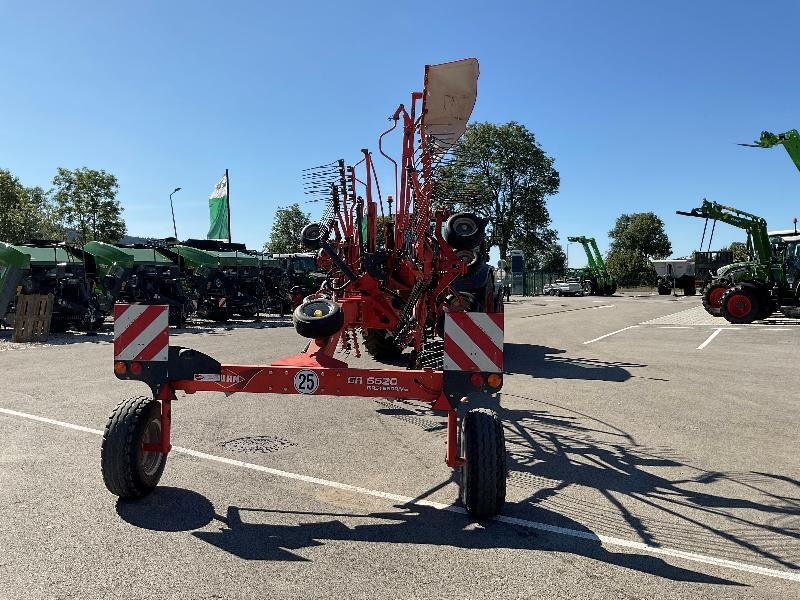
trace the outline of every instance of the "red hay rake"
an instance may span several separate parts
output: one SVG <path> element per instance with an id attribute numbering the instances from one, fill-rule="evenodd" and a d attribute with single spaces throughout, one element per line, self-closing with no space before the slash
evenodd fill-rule
<path id="1" fill-rule="evenodd" d="M 329 274 L 326 282 L 293 311 L 296 331 L 310 340 L 304 352 L 264 365 L 227 365 L 195 350 L 169 345 L 167 328 L 160 307 L 118 306 L 115 312 L 115 373 L 119 378 L 145 381 L 151 388 L 153 397 L 122 401 L 110 416 L 103 441 L 102 470 L 107 489 L 121 497 L 141 497 L 157 486 L 170 449 L 170 408 L 178 390 L 191 394 L 201 391 L 407 398 L 422 401 L 447 414 L 446 465 L 460 470 L 460 498 L 470 513 L 481 518 L 499 513 L 505 498 L 506 463 L 503 430 L 496 413 L 487 409 L 472 409 L 459 419 L 459 402 L 470 394 L 494 394 L 502 388 L 503 348 L 502 295 L 491 268 L 485 264 L 484 221 L 470 213 L 449 214 L 432 203 L 437 167 L 463 133 L 477 94 L 478 60 L 470 59 L 426 67 L 424 92 L 412 92 L 409 110 L 402 103 L 392 115 L 393 126 L 379 136 L 379 152 L 394 165 L 395 193 L 383 199 L 371 153 L 366 148 L 360 161 L 350 167 L 342 160 L 303 172 L 307 191 L 321 195 L 326 203 L 320 222 L 307 226 L 301 234 L 303 245 L 318 252 L 318 264 Z M 359 333 L 366 351 L 379 360 L 408 358 L 408 367 L 356 368 L 334 356 L 337 349 L 360 356 Z M 383 152 L 384 138 L 402 124 L 402 149 L 399 163 Z"/>

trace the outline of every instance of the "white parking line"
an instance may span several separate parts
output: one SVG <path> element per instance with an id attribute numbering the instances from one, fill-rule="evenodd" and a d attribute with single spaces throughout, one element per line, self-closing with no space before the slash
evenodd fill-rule
<path id="1" fill-rule="evenodd" d="M 781 570 L 660 546 L 656 547 L 644 543 L 586 531 L 571 529 L 504 515 L 493 517 L 495 521 L 572 538 L 582 539 L 595 543 L 638 550 L 651 554 L 667 556 L 759 575 L 800 582 L 800 573 Z M 173 451 L 200 459 L 256 471 L 279 477 L 383 499 L 402 504 L 414 504 L 465 515 L 467 511 L 462 507 L 399 495 L 285 471 L 176 446 Z M 95 435 L 103 435 L 101 430 L 0 407 L 0 413 L 15 417 L 27 419 Z"/>
<path id="2" fill-rule="evenodd" d="M 616 306 L 614 305 L 602 305 L 598 306 L 590 307 L 593 309 L 599 309 L 612 308 Z"/>
<path id="3" fill-rule="evenodd" d="M 722 330 L 722 328 L 717 328 L 701 345 L 697 347 L 697 350 L 701 350 L 705 348 Z"/>
<path id="4" fill-rule="evenodd" d="M 630 329 L 638 327 L 638 325 L 633 325 L 609 333 L 593 339 L 583 342 L 584 345 L 592 343 L 606 338 L 617 334 Z"/>

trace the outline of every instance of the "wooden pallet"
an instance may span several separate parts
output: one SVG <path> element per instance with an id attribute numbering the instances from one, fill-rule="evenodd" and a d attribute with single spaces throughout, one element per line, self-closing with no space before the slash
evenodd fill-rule
<path id="1" fill-rule="evenodd" d="M 54 298 L 52 294 L 44 295 L 33 294 L 25 295 L 17 295 L 13 341 L 26 343 L 31 342 L 44 342 L 48 339 L 52 317 Z"/>

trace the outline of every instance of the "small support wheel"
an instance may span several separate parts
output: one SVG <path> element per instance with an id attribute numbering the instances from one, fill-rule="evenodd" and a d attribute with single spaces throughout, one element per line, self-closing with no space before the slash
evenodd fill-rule
<path id="1" fill-rule="evenodd" d="M 341 330 L 344 324 L 344 314 L 339 304 L 326 298 L 318 298 L 307 301 L 300 305 L 294 310 L 293 317 L 294 326 L 298 334 L 307 338 L 317 339 L 329 337 Z"/>
<path id="2" fill-rule="evenodd" d="M 157 486 L 166 464 L 166 454 L 156 451 L 144 452 L 143 444 L 159 444 L 161 440 L 161 405 L 159 401 L 146 397 L 137 397 L 124 400 L 118 404 L 109 417 L 103 437 L 101 452 L 101 466 L 104 483 L 110 492 L 122 498 L 139 498 L 145 496 Z"/>
<path id="3" fill-rule="evenodd" d="M 479 246 L 485 235 L 485 221 L 473 213 L 463 212 L 452 215 L 445 223 L 444 234 L 445 241 L 456 250 L 472 250 Z"/>
<path id="4" fill-rule="evenodd" d="M 506 480 L 507 472 L 504 433 L 501 421 L 494 411 L 483 408 L 469 410 L 464 417 L 462 427 L 461 448 L 465 462 L 461 469 L 460 498 L 470 515 L 477 518 L 487 518 L 497 515 L 502 509 L 506 495 Z"/>

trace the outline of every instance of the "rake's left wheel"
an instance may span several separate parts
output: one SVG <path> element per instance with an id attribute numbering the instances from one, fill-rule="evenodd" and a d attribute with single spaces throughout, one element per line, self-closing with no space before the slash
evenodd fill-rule
<path id="1" fill-rule="evenodd" d="M 465 464 L 461 467 L 460 498 L 470 515 L 477 518 L 487 518 L 497 515 L 502 509 L 505 502 L 507 469 L 505 444 L 502 423 L 494 411 L 483 408 L 469 410 L 463 419 L 461 445 Z"/>
<path id="2" fill-rule="evenodd" d="M 145 496 L 157 486 L 166 464 L 167 455 L 156 451 L 144 451 L 143 444 L 159 444 L 161 437 L 161 406 L 159 401 L 145 397 L 136 397 L 120 402 L 110 416 L 104 432 L 101 450 L 101 466 L 104 483 L 110 492 L 122 498 L 137 498 Z"/>

